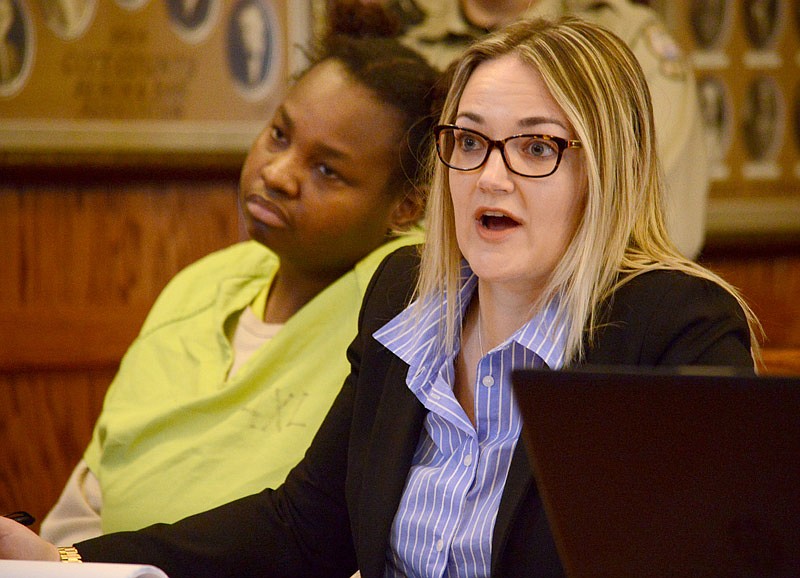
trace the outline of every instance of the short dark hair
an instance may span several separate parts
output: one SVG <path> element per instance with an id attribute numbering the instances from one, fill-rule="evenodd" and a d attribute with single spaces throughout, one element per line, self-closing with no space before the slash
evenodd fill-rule
<path id="1" fill-rule="evenodd" d="M 418 190 L 427 190 L 427 174 L 425 168 L 432 149 L 432 129 L 437 120 L 446 90 L 440 83 L 441 74 L 418 53 L 390 36 L 391 24 L 381 18 L 374 8 L 356 3 L 363 7 L 339 13 L 338 17 L 329 23 L 328 31 L 316 43 L 308 56 L 310 63 L 306 70 L 329 59 L 339 62 L 355 82 L 371 91 L 379 101 L 400 112 L 404 120 L 402 129 L 405 139 L 399 148 L 401 173 L 395 176 L 393 183 L 406 189 L 410 186 Z M 364 15 L 358 10 L 370 12 Z"/>

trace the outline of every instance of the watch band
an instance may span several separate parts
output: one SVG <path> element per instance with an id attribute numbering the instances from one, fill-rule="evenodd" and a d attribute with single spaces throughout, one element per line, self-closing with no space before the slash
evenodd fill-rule
<path id="1" fill-rule="evenodd" d="M 61 562 L 74 563 L 81 563 L 82 561 L 81 555 L 75 547 L 70 546 L 70 547 L 57 547 Z"/>

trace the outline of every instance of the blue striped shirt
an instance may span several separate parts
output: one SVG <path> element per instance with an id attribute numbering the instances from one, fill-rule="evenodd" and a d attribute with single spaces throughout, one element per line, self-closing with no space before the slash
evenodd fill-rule
<path id="1" fill-rule="evenodd" d="M 557 324 L 553 304 L 534 317 L 506 341 L 486 354 L 477 365 L 474 427 L 453 393 L 455 354 L 447 355 L 441 348 L 444 306 L 442 301 L 421 304 L 417 301 L 374 334 L 376 339 L 410 366 L 406 384 L 428 411 L 399 507 L 392 525 L 385 577 L 481 577 L 490 575 L 492 534 L 512 455 L 521 431 L 521 418 L 512 394 L 510 375 L 512 368 L 545 366 L 555 369 L 562 367 L 564 353 L 563 326 Z M 457 327 L 477 286 L 477 278 L 465 264 L 462 270 L 463 283 L 459 295 L 461 306 Z M 424 307 L 418 321 L 415 315 L 415 307 Z"/>

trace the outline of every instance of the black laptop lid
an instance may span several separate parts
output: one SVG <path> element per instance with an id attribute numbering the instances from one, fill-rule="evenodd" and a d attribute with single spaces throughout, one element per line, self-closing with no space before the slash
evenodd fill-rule
<path id="1" fill-rule="evenodd" d="M 762 377 L 704 368 L 660 370 L 585 368 L 574 371 L 524 370 L 513 373 L 514 390 L 523 416 L 523 438 L 565 568 L 570 577 L 631 576 L 800 577 L 800 378 Z"/>

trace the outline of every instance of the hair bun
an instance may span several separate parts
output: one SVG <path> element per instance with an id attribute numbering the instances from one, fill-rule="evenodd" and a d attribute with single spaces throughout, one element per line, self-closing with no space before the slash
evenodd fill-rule
<path id="1" fill-rule="evenodd" d="M 399 35 L 402 30 L 402 22 L 397 14 L 387 9 L 379 2 L 365 2 L 358 0 L 328 0 L 327 7 L 328 35 L 345 35 L 358 38 L 371 37 L 394 37 Z"/>

